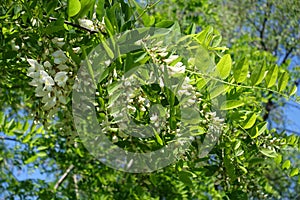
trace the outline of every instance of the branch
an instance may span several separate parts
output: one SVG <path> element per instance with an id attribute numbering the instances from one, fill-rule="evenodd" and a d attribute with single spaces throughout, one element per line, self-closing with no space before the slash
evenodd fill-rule
<path id="1" fill-rule="evenodd" d="M 54 187 L 54 190 L 58 190 L 57 189 L 62 183 L 70 172 L 74 167 L 74 166 L 72 163 L 66 171 L 57 182 Z"/>
<path id="2" fill-rule="evenodd" d="M 294 47 L 291 47 L 286 53 L 281 63 L 281 65 L 285 63 L 290 55 L 294 49 Z"/>
<path id="3" fill-rule="evenodd" d="M 73 177 L 75 188 L 76 199 L 79 199 L 79 195 L 78 184 L 77 185 L 78 181 L 75 173 L 73 176 Z"/>
<path id="4" fill-rule="evenodd" d="M 264 20 L 262 24 L 262 29 L 258 32 L 260 32 L 260 42 L 262 46 L 265 51 L 268 51 L 268 49 L 265 44 L 264 39 L 264 35 L 267 19 L 267 15 L 266 17 L 265 15 Z"/>
<path id="5" fill-rule="evenodd" d="M 12 138 L 1 136 L 0 135 L 0 140 L 5 140 L 17 142 L 21 142 L 19 140 Z"/>
<path id="6" fill-rule="evenodd" d="M 94 30 L 84 27 L 78 24 L 73 23 L 69 21 L 66 21 L 65 19 L 64 24 L 66 24 L 74 27 L 88 32 L 92 34 L 98 33 L 100 32 L 105 35 L 106 33 L 102 31 Z M 49 20 L 54 21 L 58 20 L 58 19 L 53 17 L 49 17 Z"/>

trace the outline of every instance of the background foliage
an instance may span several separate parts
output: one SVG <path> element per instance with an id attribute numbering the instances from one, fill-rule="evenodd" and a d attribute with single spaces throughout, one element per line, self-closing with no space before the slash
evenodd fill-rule
<path id="1" fill-rule="evenodd" d="M 52 1 L 40 0 L 34 1 L 4 0 L 0 7 L 1 32 L 0 73 L 1 80 L 0 105 L 1 110 L 0 115 L 0 198 L 8 199 L 179 199 L 296 199 L 299 192 L 299 136 L 283 125 L 280 108 L 291 100 L 297 100 L 296 87 L 299 83 L 299 17 L 299 1 L 288 0 L 279 2 L 270 0 L 254 2 L 250 0 L 219 1 L 173 0 L 139 2 L 118 0 L 72 0 Z M 198 93 L 197 100 L 200 109 L 204 111 L 203 119 L 218 121 L 210 106 L 211 99 L 225 95 L 228 102 L 220 107 L 228 112 L 222 126 L 221 135 L 216 145 L 206 157 L 200 158 L 198 154 L 198 146 L 209 128 L 205 122 L 196 124 L 199 130 L 189 150 L 176 163 L 152 173 L 138 174 L 125 173 L 109 168 L 96 159 L 86 150 L 76 132 L 72 120 L 71 94 L 77 71 L 91 50 L 107 38 L 116 34 L 139 27 L 151 26 L 172 29 L 189 36 L 209 52 L 210 57 L 220 75 L 216 78 L 193 69 L 191 64 L 186 60 L 173 60 L 169 67 L 176 67 L 180 61 L 187 67 L 181 76 L 189 77 Z M 99 97 L 98 101 L 99 121 L 107 116 L 109 85 L 117 81 L 124 72 L 122 62 L 128 66 L 145 63 L 158 58 L 158 62 L 165 62 L 169 55 L 162 56 L 161 51 L 151 53 L 144 51 L 120 56 L 121 59 L 109 64 L 111 70 L 98 86 Z M 117 144 L 122 147 L 134 148 L 128 144 L 135 140 L 131 137 L 124 137 L 117 131 L 112 139 L 118 139 Z M 160 146 L 169 136 L 166 131 L 151 139 L 152 149 Z M 142 111 L 142 107 L 137 105 L 134 117 L 141 116 L 149 121 L 149 116 Z M 115 57 L 114 52 L 108 48 L 106 58 Z M 31 176 L 29 172 L 37 170 L 41 174 Z M 172 116 L 164 129 L 172 126 Z M 218 87 L 218 83 L 222 83 L 225 87 Z M 175 107 L 168 98 L 168 103 Z M 143 60 L 140 56 L 145 53 Z M 147 88 L 153 92 L 153 88 Z"/>

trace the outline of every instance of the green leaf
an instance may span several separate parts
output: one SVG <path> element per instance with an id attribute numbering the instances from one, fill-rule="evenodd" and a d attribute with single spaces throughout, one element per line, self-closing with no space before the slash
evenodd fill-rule
<path id="1" fill-rule="evenodd" d="M 291 164 L 290 160 L 286 160 L 282 165 L 282 169 L 289 169 L 291 165 Z"/>
<path id="2" fill-rule="evenodd" d="M 64 24 L 64 19 L 62 18 L 60 18 L 55 21 L 53 21 L 50 23 L 49 24 L 44 30 L 44 31 L 46 34 L 50 34 L 61 31 L 65 29 Z"/>
<path id="3" fill-rule="evenodd" d="M 36 149 L 39 151 L 41 151 L 49 148 L 49 146 L 40 146 Z"/>
<path id="4" fill-rule="evenodd" d="M 15 125 L 14 126 L 14 121 L 16 120 L 12 119 L 5 125 L 6 129 L 8 129 L 8 131 L 11 131 Z"/>
<path id="5" fill-rule="evenodd" d="M 197 126 L 193 126 L 195 127 L 191 127 L 190 130 L 191 135 L 194 136 L 202 135 L 207 132 L 205 130 L 203 127 Z"/>
<path id="6" fill-rule="evenodd" d="M 224 101 L 221 106 L 220 109 L 221 110 L 228 110 L 236 108 L 244 105 L 244 102 L 240 100 L 227 100 L 229 101 Z"/>
<path id="7" fill-rule="evenodd" d="M 292 177 L 298 175 L 299 171 L 299 169 L 297 168 L 293 168 L 290 173 L 289 176 Z"/>
<path id="8" fill-rule="evenodd" d="M 227 173 L 231 180 L 234 181 L 236 179 L 235 168 L 235 167 L 230 159 L 230 157 L 229 159 L 226 155 L 224 158 L 224 165 Z"/>
<path id="9" fill-rule="evenodd" d="M 226 92 L 226 90 L 230 87 L 222 85 L 218 85 L 212 89 L 210 93 L 210 98 L 212 99 Z"/>
<path id="10" fill-rule="evenodd" d="M 269 88 L 273 86 L 276 82 L 278 75 L 278 67 L 277 65 L 273 65 L 270 70 L 269 70 L 265 79 L 267 84 L 268 89 Z"/>
<path id="11" fill-rule="evenodd" d="M 40 153 L 39 151 L 36 155 L 39 157 L 46 157 L 47 155 L 47 153 L 42 151 Z"/>
<path id="12" fill-rule="evenodd" d="M 108 17 L 107 18 L 105 15 L 104 20 L 106 27 L 106 29 L 109 34 L 110 37 L 114 37 L 115 31 L 115 30 L 111 22 Z"/>
<path id="13" fill-rule="evenodd" d="M 96 3 L 95 2 L 94 0 L 82 0 L 80 1 L 81 5 L 81 8 L 79 13 L 78 14 L 77 18 L 82 18 L 86 16 L 90 11 L 93 11 L 94 7 L 92 6 Z"/>
<path id="14" fill-rule="evenodd" d="M 275 150 L 265 149 L 267 148 L 263 148 L 259 150 L 261 151 L 260 152 L 264 155 L 268 157 L 276 158 L 275 157 L 277 156 L 277 152 L 276 154 Z"/>
<path id="15" fill-rule="evenodd" d="M 155 130 L 155 135 L 156 139 L 159 144 L 159 145 L 163 146 L 163 142 L 161 138 L 157 132 Z"/>
<path id="16" fill-rule="evenodd" d="M 292 146 L 294 146 L 296 141 L 297 141 L 297 137 L 294 135 L 290 135 L 289 137 L 288 135 L 287 142 L 288 144 Z"/>
<path id="17" fill-rule="evenodd" d="M 31 138 L 31 134 L 27 134 L 22 141 L 23 143 L 27 143 Z"/>
<path id="18" fill-rule="evenodd" d="M 237 157 L 242 155 L 244 152 L 244 151 L 240 149 L 235 152 L 235 156 L 237 156 Z"/>
<path id="19" fill-rule="evenodd" d="M 226 79 L 229 76 L 232 65 L 232 60 L 230 55 L 228 54 L 227 54 L 223 56 L 218 63 L 216 67 L 219 74 L 218 74 L 222 79 Z"/>
<path id="20" fill-rule="evenodd" d="M 248 62 L 245 58 L 240 61 L 239 61 L 237 65 L 236 64 L 233 70 L 234 79 L 235 79 L 237 83 L 240 83 L 246 80 L 248 73 L 248 69 L 249 67 Z"/>
<path id="21" fill-rule="evenodd" d="M 199 43 L 207 47 L 210 43 L 212 39 L 213 30 L 214 30 L 212 26 L 209 26 L 207 27 L 199 33 L 197 34 L 196 38 Z"/>
<path id="22" fill-rule="evenodd" d="M 36 155 L 33 156 L 24 161 L 25 164 L 28 164 L 33 162 L 39 157 Z"/>
<path id="23" fill-rule="evenodd" d="M 257 85 L 261 83 L 265 75 L 266 68 L 266 64 L 265 61 L 262 65 L 258 65 L 253 69 L 251 70 L 253 70 L 250 78 L 251 80 L 252 86 Z"/>
<path id="24" fill-rule="evenodd" d="M 189 35 L 190 34 L 195 34 L 196 30 L 196 26 L 195 23 L 191 23 L 193 24 L 190 24 L 190 27 L 189 25 L 185 31 L 185 34 Z"/>
<path id="25" fill-rule="evenodd" d="M 178 175 L 179 175 L 179 179 L 185 184 L 189 186 L 193 186 L 192 179 L 191 181 L 192 177 L 192 173 L 185 171 L 180 171 Z"/>
<path id="26" fill-rule="evenodd" d="M 168 20 L 164 20 L 162 21 L 161 21 L 156 24 L 155 23 L 155 27 L 163 28 L 167 28 L 171 27 L 174 23 L 174 21 Z"/>
<path id="27" fill-rule="evenodd" d="M 81 4 L 79 0 L 69 0 L 68 3 L 68 16 L 71 17 L 76 16 L 74 15 L 78 14 L 81 9 Z"/>
<path id="28" fill-rule="evenodd" d="M 27 131 L 29 127 L 29 122 L 27 120 L 24 124 L 22 129 L 25 131 Z"/>
<path id="29" fill-rule="evenodd" d="M 263 133 L 264 133 L 264 132 L 267 128 L 267 122 L 262 122 L 260 123 L 251 130 L 250 134 L 252 139 L 256 138 Z"/>
<path id="30" fill-rule="evenodd" d="M 279 165 L 282 161 L 282 156 L 283 155 L 279 154 L 274 158 L 276 164 Z"/>
<path id="31" fill-rule="evenodd" d="M 241 140 L 237 140 L 234 147 L 234 150 L 236 150 L 240 147 L 241 143 Z"/>
<path id="32" fill-rule="evenodd" d="M 97 17 L 98 19 L 102 19 L 105 13 L 104 4 L 105 4 L 105 0 L 98 0 L 96 11 Z"/>
<path id="33" fill-rule="evenodd" d="M 248 171 L 245 167 L 241 166 L 238 167 L 245 173 L 248 173 Z"/>
<path id="34" fill-rule="evenodd" d="M 114 53 L 113 52 L 108 45 L 106 41 L 102 41 L 103 48 L 104 48 L 108 56 L 112 59 L 114 58 Z"/>
<path id="35" fill-rule="evenodd" d="M 196 110 L 192 108 L 186 107 L 188 108 L 182 108 L 181 111 L 181 118 L 182 122 L 191 124 L 195 124 L 200 123 L 201 119 L 200 117 L 200 113 Z"/>
<path id="36" fill-rule="evenodd" d="M 285 73 L 282 73 L 279 79 L 278 84 L 278 90 L 279 92 L 283 91 L 286 87 L 288 83 L 289 77 L 289 76 L 288 72 L 283 72 Z"/>
<path id="37" fill-rule="evenodd" d="M 295 85 L 294 84 L 289 93 L 289 97 L 290 96 L 294 95 L 297 91 L 297 86 Z"/>
<path id="38" fill-rule="evenodd" d="M 254 123 L 255 124 L 257 116 L 254 112 L 251 116 L 250 113 L 247 117 L 247 118 L 244 123 L 244 129 L 248 129 L 252 127 L 253 127 Z"/>
<path id="39" fill-rule="evenodd" d="M 138 1 L 134 1 L 136 0 L 130 2 L 133 2 L 136 8 L 136 10 L 138 14 L 141 18 L 143 22 L 146 27 L 151 26 L 155 23 L 155 17 L 153 16 L 149 16 L 146 11 L 147 11 L 147 8 L 144 8 L 144 9 L 139 5 Z M 163 27 L 166 28 L 168 27 Z"/>
<path id="40" fill-rule="evenodd" d="M 214 35 L 212 39 L 211 45 L 212 47 L 216 47 L 220 44 L 222 40 L 222 36 L 220 35 Z"/>

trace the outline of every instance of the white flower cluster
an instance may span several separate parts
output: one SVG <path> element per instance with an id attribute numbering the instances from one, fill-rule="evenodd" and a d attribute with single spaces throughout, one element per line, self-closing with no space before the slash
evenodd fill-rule
<path id="1" fill-rule="evenodd" d="M 161 48 L 157 47 L 161 44 L 156 44 L 156 46 L 150 49 L 150 54 L 153 60 L 156 61 L 162 60 L 163 62 L 164 63 L 160 65 L 160 69 L 163 73 L 166 67 L 169 76 L 172 77 L 184 76 L 184 74 L 186 70 L 186 66 L 180 61 L 179 55 L 173 54 L 169 55 L 169 54 L 166 48 Z M 185 76 L 182 84 L 176 95 L 183 107 L 186 107 L 194 105 L 197 101 L 201 101 L 201 98 L 199 98 L 200 94 L 196 92 L 196 88 L 192 85 L 190 84 L 191 80 L 188 76 Z M 159 80 L 160 84 L 160 88 L 164 86 L 164 82 L 162 77 L 161 76 Z"/>
<path id="2" fill-rule="evenodd" d="M 94 21 L 92 21 L 88 19 L 79 19 L 78 22 L 79 20 L 79 25 L 83 27 L 93 31 L 97 31 L 98 30 L 95 26 L 93 22 Z"/>
<path id="3" fill-rule="evenodd" d="M 50 61 L 46 61 L 40 64 L 37 60 L 31 59 L 27 59 L 27 61 L 30 65 L 27 74 L 29 77 L 33 78 L 29 84 L 37 88 L 35 90 L 35 95 L 38 97 L 42 97 L 42 103 L 44 103 L 43 109 L 50 110 L 51 108 L 53 115 L 56 111 L 56 109 L 59 104 L 66 104 L 68 99 L 69 89 L 66 87 L 68 78 L 68 69 L 69 69 L 68 65 L 69 59 L 66 55 L 65 52 L 59 49 L 54 52 L 51 55 L 53 59 L 53 65 Z M 54 44 L 60 47 L 64 45 L 63 38 L 55 38 L 51 40 Z"/>

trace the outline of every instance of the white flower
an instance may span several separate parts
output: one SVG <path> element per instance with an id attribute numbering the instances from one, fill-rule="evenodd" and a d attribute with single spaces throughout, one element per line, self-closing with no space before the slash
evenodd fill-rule
<path id="1" fill-rule="evenodd" d="M 63 87 L 64 87 L 68 78 L 67 76 L 67 72 L 61 71 L 63 72 L 60 72 L 56 73 L 55 77 L 54 79 L 58 86 Z"/>
<path id="2" fill-rule="evenodd" d="M 179 56 L 177 55 L 172 55 L 170 56 L 166 59 L 162 60 L 166 63 L 169 64 L 176 60 Z"/>
<path id="3" fill-rule="evenodd" d="M 104 61 L 104 63 L 107 67 L 111 64 L 111 60 L 108 60 Z"/>
<path id="4" fill-rule="evenodd" d="M 12 40 L 11 43 L 12 50 L 17 51 L 20 49 L 20 46 L 15 44 L 15 40 Z"/>
<path id="5" fill-rule="evenodd" d="M 71 49 L 75 52 L 73 53 L 79 53 L 80 51 L 80 47 L 76 47 L 74 48 Z"/>
<path id="6" fill-rule="evenodd" d="M 53 79 L 49 76 L 47 72 L 43 70 L 41 70 L 37 73 L 39 73 L 39 77 L 38 78 L 44 83 L 48 85 L 54 85 Z"/>
<path id="7" fill-rule="evenodd" d="M 158 54 L 158 55 L 164 58 L 165 57 L 168 55 L 168 52 L 161 52 L 159 53 Z"/>
<path id="8" fill-rule="evenodd" d="M 60 64 L 65 63 L 68 59 L 65 54 L 62 50 L 58 50 L 56 51 L 53 53 L 52 54 L 53 58 L 54 56 L 54 63 L 56 64 Z"/>
<path id="9" fill-rule="evenodd" d="M 52 91 L 52 86 L 54 85 L 54 81 L 53 81 L 52 77 L 48 76 L 46 77 L 45 77 L 44 81 L 45 85 L 44 89 L 48 91 Z"/>
<path id="10" fill-rule="evenodd" d="M 62 71 L 68 69 L 68 66 L 63 64 L 61 64 L 57 66 L 58 69 Z"/>
<path id="11" fill-rule="evenodd" d="M 32 79 L 31 83 L 30 81 L 29 84 L 29 85 L 37 87 L 39 84 L 40 86 L 40 81 L 37 79 Z"/>
<path id="12" fill-rule="evenodd" d="M 146 99 L 140 96 L 138 98 L 138 102 L 140 103 L 144 103 L 144 102 Z"/>
<path id="13" fill-rule="evenodd" d="M 93 21 L 86 19 L 80 19 L 78 20 L 80 25 L 81 26 L 87 28 L 91 30 L 92 30 L 96 31 L 95 27 L 93 23 Z"/>
<path id="14" fill-rule="evenodd" d="M 45 111 L 46 110 L 50 110 L 49 109 L 55 106 L 56 102 L 56 97 L 55 96 L 51 97 L 50 98 L 49 96 L 45 98 L 44 101 L 45 102 L 46 102 L 44 106 Z"/>
<path id="15" fill-rule="evenodd" d="M 135 112 L 136 110 L 136 108 L 135 107 L 131 105 L 127 105 L 127 109 L 132 112 Z"/>
<path id="16" fill-rule="evenodd" d="M 64 38 L 62 38 L 54 37 L 51 41 L 58 46 L 61 47 L 66 43 L 62 41 L 64 41 Z"/>
<path id="17" fill-rule="evenodd" d="M 47 68 L 51 68 L 52 66 L 50 62 L 48 61 L 46 61 L 42 64 Z"/>
<path id="18" fill-rule="evenodd" d="M 158 121 L 158 116 L 159 115 L 155 114 L 151 116 L 150 119 L 153 123 L 154 122 Z"/>
<path id="19" fill-rule="evenodd" d="M 164 82 L 161 76 L 159 79 L 159 84 L 162 89 L 164 86 Z"/>
<path id="20" fill-rule="evenodd" d="M 42 97 L 48 94 L 48 92 L 44 91 L 42 86 L 40 85 L 41 86 L 37 86 L 37 88 L 35 90 L 35 95 L 38 97 Z"/>
<path id="21" fill-rule="evenodd" d="M 30 65 L 31 66 L 28 70 L 27 76 L 32 77 L 30 78 L 34 78 L 35 76 L 35 72 L 41 70 L 43 70 L 44 69 L 42 65 L 37 62 L 37 60 L 31 59 L 27 59 L 27 61 Z"/>
<path id="22" fill-rule="evenodd" d="M 65 97 L 61 95 L 59 96 L 58 97 L 59 102 L 63 104 L 67 104 L 67 102 L 66 97 Z"/>
<path id="23" fill-rule="evenodd" d="M 169 67 L 168 68 L 170 72 L 170 75 L 179 74 L 184 73 L 185 71 L 185 67 L 182 62 L 178 62 L 177 64 L 176 62 L 176 65 L 172 67 L 173 66 Z"/>
<path id="24" fill-rule="evenodd" d="M 140 110 L 144 112 L 146 111 L 146 108 L 143 106 L 142 107 L 141 105 Z"/>

